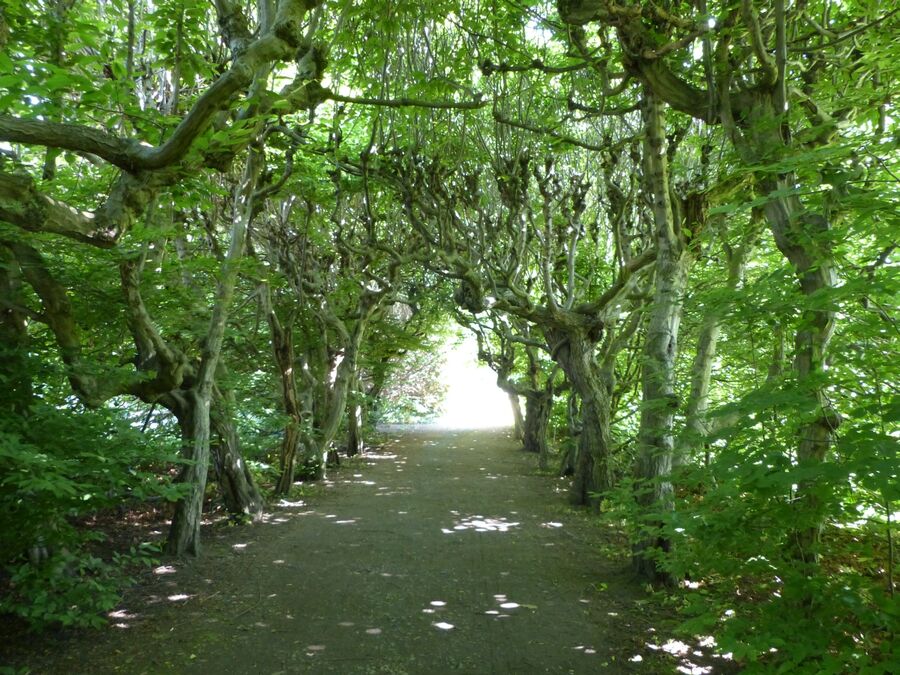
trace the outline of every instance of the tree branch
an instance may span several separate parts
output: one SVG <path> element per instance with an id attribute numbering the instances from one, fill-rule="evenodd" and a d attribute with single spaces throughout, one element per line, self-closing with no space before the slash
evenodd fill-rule
<path id="1" fill-rule="evenodd" d="M 590 63 L 585 61 L 565 66 L 548 66 L 540 59 L 535 59 L 526 65 L 512 65 L 505 62 L 498 64 L 494 64 L 489 60 L 485 60 L 478 65 L 483 75 L 489 76 L 495 73 L 524 72 L 535 70 L 548 74 L 560 74 L 582 70 L 591 67 Z"/>
<path id="2" fill-rule="evenodd" d="M 480 98 L 470 101 L 455 102 L 451 101 L 434 101 L 404 97 L 393 99 L 389 99 L 347 96 L 335 93 L 328 89 L 323 89 L 323 98 L 338 102 L 392 108 L 415 107 L 430 109 L 455 109 L 470 110 L 483 108 L 487 105 L 487 101 Z"/>
<path id="3" fill-rule="evenodd" d="M 755 55 L 765 73 L 767 84 L 774 84 L 777 80 L 777 67 L 775 62 L 767 52 L 761 29 L 759 22 L 759 18 L 751 0 L 742 0 L 742 14 L 751 39 L 751 44 Z"/>
<path id="4" fill-rule="evenodd" d="M 213 83 L 198 99 L 167 140 L 159 146 L 149 146 L 132 139 L 126 139 L 81 125 L 58 123 L 42 120 L 24 120 L 8 115 L 0 115 L 0 141 L 59 148 L 81 153 L 93 154 L 126 171 L 157 170 L 174 164 L 184 157 L 197 137 L 208 127 L 215 113 L 229 105 L 240 91 L 250 85 L 260 65 L 280 60 L 288 60 L 296 54 L 301 42 L 300 26 L 309 6 L 316 4 L 307 0 L 280 0 L 273 27 L 245 46 L 234 59 L 230 68 Z"/>
<path id="5" fill-rule="evenodd" d="M 524 122 L 511 120 L 502 114 L 499 110 L 495 110 L 493 114 L 494 119 L 500 124 L 547 136 L 563 143 L 579 147 L 596 152 L 601 152 L 607 150 L 608 146 L 592 144 L 560 133 L 548 127 L 543 127 Z"/>
<path id="6" fill-rule="evenodd" d="M 574 310 L 583 314 L 595 315 L 605 310 L 619 295 L 625 289 L 627 284 L 636 273 L 655 262 L 657 253 L 655 250 L 649 250 L 630 260 L 621 270 L 617 280 L 598 298 L 591 302 L 578 305 Z"/>

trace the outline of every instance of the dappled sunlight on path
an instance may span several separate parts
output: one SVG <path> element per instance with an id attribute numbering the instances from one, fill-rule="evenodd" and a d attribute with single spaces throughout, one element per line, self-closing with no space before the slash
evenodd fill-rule
<path id="1" fill-rule="evenodd" d="M 225 673 L 497 673 L 671 672 L 676 665 L 650 619 L 641 615 L 646 600 L 623 572 L 624 562 L 612 563 L 601 554 L 606 531 L 593 520 L 564 508 L 560 480 L 535 474 L 532 459 L 519 452 L 506 431 L 452 432 L 418 428 L 394 433 L 381 450 L 361 458 L 297 498 L 283 500 L 262 525 L 223 531 L 199 561 L 160 564 L 138 610 L 125 605 L 112 616 L 121 630 L 94 646 L 81 646 L 40 672 L 74 672 Z M 686 661 L 681 672 L 711 672 Z"/>

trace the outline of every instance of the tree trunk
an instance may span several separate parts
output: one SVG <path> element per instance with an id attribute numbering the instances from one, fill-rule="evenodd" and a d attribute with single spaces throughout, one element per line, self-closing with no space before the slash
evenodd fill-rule
<path id="1" fill-rule="evenodd" d="M 32 380 L 28 360 L 28 339 L 26 315 L 17 308 L 25 306 L 18 266 L 12 252 L 7 247 L 0 245 L 0 410 L 19 418 L 27 417 L 33 396 Z"/>
<path id="2" fill-rule="evenodd" d="M 537 453 L 539 458 L 539 468 L 544 469 L 548 468 L 549 454 L 549 448 L 547 438 L 549 420 L 552 409 L 553 398 L 552 393 L 544 391 L 529 391 L 526 395 L 526 411 L 524 425 L 523 445 L 525 451 Z"/>
<path id="3" fill-rule="evenodd" d="M 358 335 L 354 337 L 337 369 L 334 382 L 330 394 L 324 421 L 320 429 L 315 448 L 316 475 L 317 479 L 324 479 L 325 475 L 328 451 L 340 427 L 342 419 L 347 407 L 347 402 L 350 386 L 355 373 L 359 342 L 362 338 L 363 328 L 358 328 Z"/>
<path id="4" fill-rule="evenodd" d="M 269 324 L 274 357 L 282 389 L 282 406 L 287 419 L 283 432 L 280 454 L 280 473 L 275 492 L 280 495 L 287 495 L 293 485 L 297 453 L 302 440 L 301 425 L 302 413 L 297 393 L 292 329 L 290 325 L 282 326 L 272 306 L 268 284 L 260 288 L 260 293 Z"/>
<path id="5" fill-rule="evenodd" d="M 669 583 L 673 580 L 659 568 L 656 555 L 670 551 L 671 543 L 661 531 L 658 515 L 673 508 L 673 490 L 670 480 L 674 451 L 674 416 L 677 404 L 674 388 L 678 333 L 687 278 L 689 257 L 677 234 L 671 201 L 665 147 L 663 103 L 645 87 L 642 109 L 645 133 L 643 144 L 645 182 L 651 198 L 657 250 L 654 299 L 649 315 L 644 350 L 642 381 L 642 401 L 638 439 L 637 484 L 637 502 L 646 518 L 642 524 L 642 532 L 633 547 L 633 566 L 638 575 L 649 580 Z"/>
<path id="6" fill-rule="evenodd" d="M 242 455 L 239 436 L 231 412 L 233 408 L 233 395 L 226 391 L 221 400 L 217 400 L 211 411 L 211 423 L 218 440 L 211 446 L 214 465 L 226 508 L 233 516 L 248 517 L 254 521 L 260 520 L 263 513 L 263 498 L 254 482 L 248 466 Z"/>
<path id="7" fill-rule="evenodd" d="M 574 504 L 596 506 L 614 484 L 611 459 L 610 412 L 610 400 L 598 386 L 589 386 L 590 394 L 582 394 L 582 430 L 579 440 L 575 477 L 570 497 Z"/>
<path id="8" fill-rule="evenodd" d="M 513 435 L 514 439 L 525 442 L 526 448 L 527 449 L 526 433 L 525 428 L 527 423 L 523 421 L 523 416 L 519 396 L 516 392 L 507 392 L 513 416 L 514 425 L 513 426 Z"/>
<path id="9" fill-rule="evenodd" d="M 218 363 L 221 353 L 227 319 L 237 278 L 239 261 L 243 255 L 247 230 L 253 215 L 255 189 L 262 159 L 257 151 L 250 151 L 241 184 L 234 191 L 234 220 L 231 230 L 231 240 L 217 286 L 210 323 L 203 344 L 201 358 L 194 387 L 182 394 L 191 417 L 192 436 L 189 448 L 191 464 L 182 470 L 178 481 L 189 486 L 188 493 L 176 506 L 166 546 L 167 552 L 174 555 L 200 555 L 200 527 L 210 453 L 210 406 Z"/>
<path id="10" fill-rule="evenodd" d="M 566 421 L 567 419 L 567 436 L 565 441 L 558 474 L 561 476 L 570 476 L 574 475 L 580 434 L 581 434 L 580 413 L 577 394 L 572 390 L 567 398 Z"/>
<path id="11" fill-rule="evenodd" d="M 356 456 L 363 453 L 365 446 L 362 431 L 362 408 L 356 403 L 352 401 L 348 408 L 348 432 L 347 455 L 350 457 Z"/>
<path id="12" fill-rule="evenodd" d="M 800 401 L 797 407 L 799 421 L 796 438 L 797 463 L 809 470 L 824 462 L 842 419 L 826 397 L 829 379 L 827 368 L 828 349 L 835 327 L 835 312 L 822 300 L 835 285 L 834 258 L 830 223 L 824 215 L 807 210 L 796 193 L 798 178 L 793 172 L 777 176 L 765 172 L 759 179 L 759 186 L 768 198 L 763 208 L 771 232 L 780 251 L 793 267 L 805 303 L 794 338 L 794 356 L 792 368 Z M 781 118 L 775 92 L 761 92 L 744 121 L 745 127 L 735 134 L 735 144 L 750 162 L 769 161 L 776 149 L 790 146 L 790 139 L 783 135 L 782 126 L 775 122 Z M 818 564 L 821 528 L 825 518 L 824 505 L 816 490 L 818 479 L 814 477 L 799 482 L 795 502 L 797 510 L 796 526 L 789 534 L 789 547 L 794 558 L 809 564 Z"/>
<path id="13" fill-rule="evenodd" d="M 361 393 L 359 390 L 359 376 L 358 372 L 354 374 L 352 391 L 349 397 L 348 410 L 348 429 L 347 456 L 352 457 L 361 454 L 365 451 L 364 428 L 364 407 L 360 401 Z"/>
<path id="14" fill-rule="evenodd" d="M 720 333 L 720 323 L 724 308 L 720 306 L 714 306 L 705 313 L 698 338 L 696 351 L 691 370 L 691 387 L 685 410 L 685 426 L 677 440 L 674 462 L 678 465 L 684 463 L 693 451 L 702 445 L 706 446 L 708 437 L 713 430 L 707 417 L 709 393 L 712 369 L 716 354 L 718 340 Z M 736 251 L 727 251 L 728 261 L 728 275 L 725 288 L 731 291 L 736 289 L 743 275 L 744 261 L 749 250 L 749 245 L 740 245 Z M 729 421 L 724 420 L 716 425 L 718 429 Z"/>
<path id="15" fill-rule="evenodd" d="M 582 428 L 578 440 L 573 482 L 570 493 L 570 501 L 576 505 L 598 504 L 603 495 L 613 487 L 611 457 L 610 410 L 610 399 L 599 380 L 593 354 L 595 345 L 584 332 L 577 330 L 545 329 L 549 344 L 555 345 L 552 355 L 562 368 L 573 388 L 581 399 L 581 414 Z"/>
<path id="16" fill-rule="evenodd" d="M 209 463 L 210 443 L 210 433 L 209 396 L 204 396 L 194 388 L 177 395 L 180 400 L 178 419 L 182 437 L 182 451 L 184 459 L 189 461 L 179 472 L 176 482 L 190 486 L 188 494 L 177 503 L 168 536 L 166 547 L 168 553 L 179 556 L 188 555 L 200 555 L 200 530 Z"/>
<path id="17" fill-rule="evenodd" d="M 824 463 L 842 419 L 827 398 L 828 375 L 826 365 L 829 344 L 834 331 L 834 312 L 812 296 L 823 297 L 834 285 L 833 258 L 827 232 L 829 226 L 824 217 L 805 211 L 797 196 L 771 198 L 764 208 L 778 247 L 794 267 L 807 306 L 803 310 L 794 340 L 794 357 L 792 367 L 801 401 L 801 422 L 798 429 L 796 450 L 798 464 L 809 468 Z M 821 528 L 825 518 L 824 505 L 816 490 L 817 478 L 800 481 L 797 492 L 797 526 L 790 535 L 792 551 L 797 559 L 810 564 L 818 564 Z M 769 193 L 786 192 L 795 184 L 792 177 L 776 181 L 764 181 L 763 186 Z"/>
<path id="18" fill-rule="evenodd" d="M 274 492 L 279 495 L 287 495 L 293 485 L 296 467 L 296 459 L 301 447 L 301 434 L 298 421 L 291 419 L 284 427 L 280 455 L 279 478 Z"/>

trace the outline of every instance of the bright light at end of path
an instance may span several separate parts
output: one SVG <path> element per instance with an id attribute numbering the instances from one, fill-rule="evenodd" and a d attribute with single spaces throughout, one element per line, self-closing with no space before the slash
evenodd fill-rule
<path id="1" fill-rule="evenodd" d="M 513 421 L 509 398 L 496 386 L 496 375 L 486 366 L 477 362 L 477 343 L 474 337 L 467 336 L 462 342 L 456 345 L 448 345 L 445 352 L 445 361 L 441 375 L 441 382 L 448 388 L 442 405 L 442 413 L 436 420 L 436 425 L 454 428 L 483 428 L 512 426 Z"/>

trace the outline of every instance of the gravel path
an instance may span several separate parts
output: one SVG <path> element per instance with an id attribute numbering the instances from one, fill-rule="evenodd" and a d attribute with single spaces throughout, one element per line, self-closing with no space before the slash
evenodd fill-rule
<path id="1" fill-rule="evenodd" d="M 564 482 L 535 473 L 533 459 L 517 450 L 507 431 L 460 431 L 425 429 L 390 433 L 387 443 L 352 466 L 345 466 L 324 486 L 316 487 L 300 502 L 282 504 L 262 526 L 227 529 L 209 540 L 204 556 L 191 563 L 158 566 L 154 581 L 130 594 L 115 620 L 120 626 L 89 642 L 81 638 L 54 647 L 52 661 L 41 663 L 34 672 L 219 673 L 284 673 L 497 674 L 625 672 L 673 672 L 675 663 L 656 660 L 656 652 L 641 651 L 651 623 L 641 616 L 642 592 L 623 575 L 623 561 L 611 562 L 602 553 L 603 529 L 584 515 L 565 509 Z M 640 664 L 629 659 L 643 652 Z"/>

